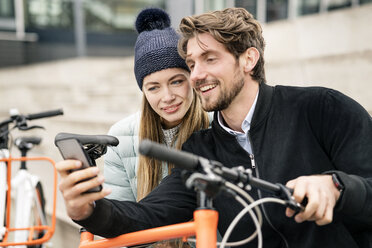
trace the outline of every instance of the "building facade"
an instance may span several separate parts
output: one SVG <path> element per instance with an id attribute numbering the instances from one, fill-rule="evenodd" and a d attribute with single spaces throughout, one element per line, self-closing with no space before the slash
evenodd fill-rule
<path id="1" fill-rule="evenodd" d="M 88 0 L 0 0 L 0 67 L 16 65 L 82 56 L 125 56 L 133 54 L 133 46 L 137 35 L 133 26 L 137 14 L 142 8 L 152 6 L 165 9 L 171 14 L 172 24 L 175 28 L 183 16 L 190 15 L 233 6 L 246 8 L 262 23 L 269 23 L 284 20 L 292 20 L 302 16 L 323 13 L 344 8 L 352 8 L 372 2 L 372 0 Z"/>

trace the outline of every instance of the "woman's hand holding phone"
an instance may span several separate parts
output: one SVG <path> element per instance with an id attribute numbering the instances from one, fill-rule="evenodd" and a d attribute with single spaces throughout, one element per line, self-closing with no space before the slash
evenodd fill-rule
<path id="1" fill-rule="evenodd" d="M 99 168 L 95 166 L 84 168 L 82 162 L 78 160 L 67 159 L 56 163 L 56 168 L 60 176 L 59 189 L 63 196 L 69 217 L 75 220 L 82 220 L 88 217 L 92 214 L 94 207 L 94 201 L 101 199 L 111 193 L 111 189 L 105 189 L 95 192 L 87 193 L 87 191 L 98 187 L 103 183 L 104 179 L 102 175 L 99 175 Z"/>
<path id="2" fill-rule="evenodd" d="M 81 144 L 77 139 L 71 138 L 69 139 L 65 139 L 57 141 L 56 140 L 56 145 L 58 148 L 62 156 L 65 160 L 71 159 L 80 161 L 82 165 L 81 165 L 79 169 L 72 169 L 71 171 L 79 170 L 90 167 L 96 167 L 95 164 L 86 152 Z M 102 186 L 98 184 L 98 186 L 93 188 L 89 188 L 86 192 L 87 193 L 93 192 L 97 192 L 102 190 Z M 90 179 L 88 178 L 89 179 L 84 179 L 86 180 Z"/>

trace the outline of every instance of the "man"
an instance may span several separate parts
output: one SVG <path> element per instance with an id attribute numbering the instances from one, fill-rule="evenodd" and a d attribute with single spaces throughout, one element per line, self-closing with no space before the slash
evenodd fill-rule
<path id="1" fill-rule="evenodd" d="M 232 8 L 221 11 L 185 18 L 181 21 L 180 28 L 183 37 L 179 44 L 179 52 L 184 57 L 191 71 L 190 81 L 200 97 L 205 110 L 215 112 L 212 128 L 193 134 L 182 149 L 218 161 L 229 167 L 242 165 L 253 170 L 255 176 L 276 183 L 282 183 L 293 189 L 295 199 L 300 202 L 307 198 L 307 204 L 304 211 L 296 214 L 292 211 L 281 206 L 270 204 L 263 206 L 264 220 L 262 228 L 264 247 L 372 247 L 372 120 L 368 113 L 355 101 L 334 90 L 316 87 L 308 88 L 278 86 L 272 87 L 265 84 L 264 61 L 264 41 L 259 23 L 244 9 Z M 80 172 L 74 176 L 65 174 L 66 195 L 75 195 L 66 204 L 70 217 L 96 234 L 110 237 L 131 231 L 189 220 L 195 205 L 195 194 L 184 187 L 177 169 L 150 194 L 139 203 L 120 202 L 99 199 L 107 195 L 108 191 L 80 197 L 81 192 L 100 183 L 103 180 L 91 180 L 78 187 L 71 184 L 95 174 L 92 169 Z M 223 236 L 228 226 L 241 209 L 239 203 L 228 201 L 222 195 L 215 198 L 214 205 L 220 214 L 219 230 Z M 254 228 L 248 217 L 241 221 L 231 236 L 231 240 L 240 240 L 248 236 Z M 58 169 L 63 173 L 74 165 L 70 162 L 61 162 Z M 253 189 L 250 193 L 255 199 L 265 197 L 267 193 Z M 251 242 L 244 247 L 256 247 L 256 242 Z M 95 209 L 91 206 L 90 201 L 96 201 Z"/>

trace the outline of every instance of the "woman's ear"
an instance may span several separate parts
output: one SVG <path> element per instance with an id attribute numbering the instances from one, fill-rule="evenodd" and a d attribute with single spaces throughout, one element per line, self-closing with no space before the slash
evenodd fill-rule
<path id="1" fill-rule="evenodd" d="M 259 51 L 254 47 L 250 47 L 240 56 L 244 72 L 249 73 L 251 72 L 256 65 L 259 59 L 260 55 Z"/>

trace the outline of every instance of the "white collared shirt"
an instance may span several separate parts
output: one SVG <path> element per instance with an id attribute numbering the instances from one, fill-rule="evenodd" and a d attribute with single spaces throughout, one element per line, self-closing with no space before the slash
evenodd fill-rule
<path id="1" fill-rule="evenodd" d="M 217 115 L 218 119 L 218 122 L 221 127 L 231 134 L 235 136 L 239 144 L 250 154 L 252 154 L 252 149 L 249 138 L 248 133 L 250 129 L 252 119 L 257 101 L 258 95 L 258 91 L 257 93 L 254 102 L 251 107 L 247 115 L 242 123 L 241 127 L 243 131 L 244 132 L 236 131 L 235 131 L 228 127 L 224 125 L 223 117 L 222 116 L 220 112 L 219 111 Z"/>

